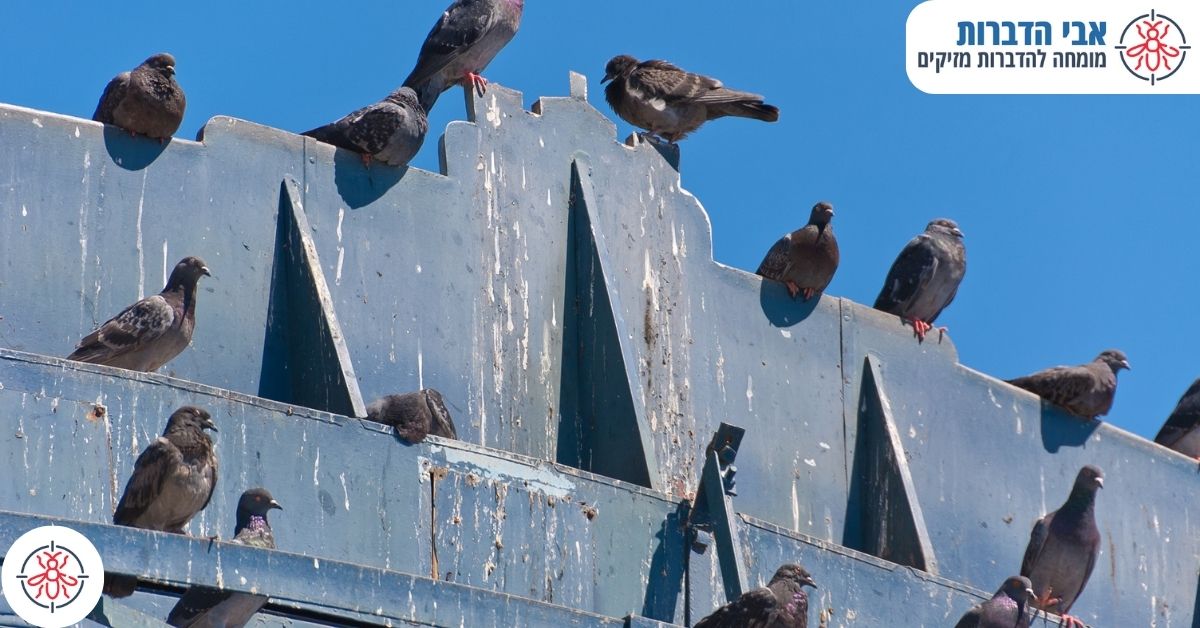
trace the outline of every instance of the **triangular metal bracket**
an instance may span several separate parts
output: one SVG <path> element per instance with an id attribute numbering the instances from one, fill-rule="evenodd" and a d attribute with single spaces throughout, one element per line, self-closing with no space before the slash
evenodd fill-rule
<path id="1" fill-rule="evenodd" d="M 301 199 L 302 193 L 299 184 L 289 177 L 281 185 L 277 242 L 262 373 L 260 380 L 260 396 L 283 402 L 354 417 L 366 417 L 366 412 L 346 343 L 333 306 L 333 300 L 324 275 Z"/>
<path id="2" fill-rule="evenodd" d="M 734 480 L 736 469 L 734 464 L 745 430 L 722 422 L 706 449 L 700 482 L 696 494 L 695 503 L 689 518 L 689 530 L 692 535 L 692 550 L 702 553 L 708 548 L 710 535 L 715 543 L 727 601 L 734 601 L 746 590 L 747 574 L 742 555 L 736 515 L 731 498 L 736 495 Z"/>
<path id="3" fill-rule="evenodd" d="M 876 357 L 869 355 L 865 358 L 859 420 L 860 442 L 865 449 L 857 458 L 863 462 L 860 479 L 862 483 L 863 551 L 883 559 L 937 575 L 938 567 L 930 537 L 918 499 L 908 462 L 888 397 L 884 388 L 881 367 Z"/>

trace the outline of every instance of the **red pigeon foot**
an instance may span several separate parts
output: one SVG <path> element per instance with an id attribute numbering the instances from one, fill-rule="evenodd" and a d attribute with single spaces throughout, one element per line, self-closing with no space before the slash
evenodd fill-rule
<path id="1" fill-rule="evenodd" d="M 476 91 L 479 96 L 483 96 L 486 92 L 488 81 L 480 75 L 469 71 L 464 77 L 464 81 L 470 84 Z"/>
<path id="2" fill-rule="evenodd" d="M 1073 616 L 1063 614 L 1061 617 L 1060 626 L 1065 626 L 1069 628 L 1086 628 L 1085 622 Z"/>
<path id="3" fill-rule="evenodd" d="M 801 288 L 793 281 L 789 280 L 785 282 L 789 294 L 792 299 L 795 299 L 797 295 L 801 292 Z"/>
<path id="4" fill-rule="evenodd" d="M 816 291 L 814 288 L 803 288 L 803 298 L 806 303 L 809 300 L 815 295 Z"/>
<path id="5" fill-rule="evenodd" d="M 926 334 L 932 329 L 932 325 L 919 319 L 914 318 L 910 321 L 914 329 L 914 333 L 918 339 L 919 342 L 923 342 Z"/>
<path id="6" fill-rule="evenodd" d="M 372 161 L 372 156 L 368 153 L 361 153 L 360 157 L 363 164 L 364 168 L 369 168 Z"/>

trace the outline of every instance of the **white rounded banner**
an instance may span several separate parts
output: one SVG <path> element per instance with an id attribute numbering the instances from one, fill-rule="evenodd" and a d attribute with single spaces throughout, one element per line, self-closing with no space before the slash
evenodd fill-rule
<path id="1" fill-rule="evenodd" d="M 921 91 L 934 94 L 1200 94 L 1200 58 L 1191 58 L 1193 37 L 1200 42 L 1200 2 L 1143 3 L 1127 0 L 1030 2 L 1026 0 L 931 0 L 914 7 L 906 24 L 906 68 L 910 81 Z"/>

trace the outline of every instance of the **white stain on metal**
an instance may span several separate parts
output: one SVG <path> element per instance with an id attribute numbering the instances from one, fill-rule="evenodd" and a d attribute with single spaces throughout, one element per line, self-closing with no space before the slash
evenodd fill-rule
<path id="1" fill-rule="evenodd" d="M 792 336 L 792 335 L 790 331 L 785 329 L 780 329 L 780 331 L 781 335 L 785 338 L 789 338 L 789 340 Z"/>
<path id="2" fill-rule="evenodd" d="M 815 468 L 817 465 L 815 459 L 809 459 L 807 458 L 803 460 L 805 464 L 811 467 Z"/>
<path id="3" fill-rule="evenodd" d="M 495 129 L 502 125 L 502 115 L 500 111 L 497 98 L 494 93 L 487 105 L 487 109 L 485 113 L 485 118 Z"/>
<path id="4" fill-rule="evenodd" d="M 39 118 L 33 118 L 32 120 L 32 124 L 37 127 L 39 128 L 43 128 L 43 125 Z"/>
<path id="5" fill-rule="evenodd" d="M 89 194 L 90 168 L 90 151 L 85 151 L 83 162 L 83 175 L 81 186 L 83 190 L 79 210 L 79 219 L 78 224 L 81 255 L 80 259 L 81 265 L 80 279 L 81 285 L 80 292 L 81 296 L 86 293 L 87 257 L 88 231 L 87 224 L 87 210 Z M 80 298 L 80 326 L 85 328 L 89 327 L 84 318 L 84 306 L 85 300 Z"/>
<path id="6" fill-rule="evenodd" d="M 26 206 L 22 203 L 21 209 L 21 213 L 22 217 L 26 217 L 28 216 L 28 212 Z"/>
<path id="7" fill-rule="evenodd" d="M 793 522 L 793 530 L 798 531 L 800 530 L 800 514 L 797 490 L 796 479 L 793 478 L 791 489 L 791 502 Z"/>
<path id="8" fill-rule="evenodd" d="M 167 268 L 168 270 L 168 249 L 169 251 L 168 241 L 164 238 L 162 246 L 162 285 L 166 285 L 168 277 Z"/>
<path id="9" fill-rule="evenodd" d="M 339 478 L 344 495 L 344 507 L 347 512 L 350 511 L 350 503 L 348 490 L 344 471 L 339 474 Z"/>
<path id="10" fill-rule="evenodd" d="M 424 389 L 423 376 L 423 354 L 422 350 L 421 337 L 419 335 L 417 340 L 418 346 L 417 357 L 418 389 Z"/>
<path id="11" fill-rule="evenodd" d="M 143 174 L 141 190 L 139 198 L 136 218 L 135 243 L 138 265 L 138 281 L 137 292 L 138 300 L 144 299 L 145 275 L 143 237 L 143 216 L 145 192 L 148 169 L 143 169 Z"/>
<path id="12" fill-rule="evenodd" d="M 565 477 L 545 468 L 528 466 L 509 460 L 467 450 L 448 447 L 443 449 L 446 463 L 468 466 L 470 471 L 488 480 L 499 482 L 507 482 L 560 499 L 570 496 L 576 489 L 575 484 Z M 427 459 L 419 458 L 419 464 L 424 463 Z"/>
<path id="13" fill-rule="evenodd" d="M 319 479 L 318 479 L 320 459 L 320 451 L 318 446 L 315 455 L 313 470 L 313 482 L 315 487 L 319 487 Z"/>
<path id="14" fill-rule="evenodd" d="M 335 285 L 340 285 L 343 270 L 345 250 L 343 244 L 343 223 L 345 212 L 345 208 L 339 207 L 338 212 L 338 218 L 336 228 L 336 232 L 338 256 L 336 264 L 335 277 Z"/>
<path id="15" fill-rule="evenodd" d="M 753 381 L 751 375 L 747 375 L 747 379 L 746 396 L 748 403 L 748 411 L 753 412 L 753 399 L 754 395 L 753 390 Z"/>

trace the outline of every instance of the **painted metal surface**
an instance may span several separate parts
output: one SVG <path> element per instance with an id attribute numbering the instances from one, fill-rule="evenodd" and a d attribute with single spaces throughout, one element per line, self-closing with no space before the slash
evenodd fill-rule
<path id="1" fill-rule="evenodd" d="M 303 137 L 226 117 L 210 120 L 200 141 L 147 142 L 74 118 L 0 105 L 0 347 L 63 356 L 82 335 L 132 301 L 161 289 L 166 268 L 188 253 L 205 257 L 217 278 L 202 281 L 194 344 L 164 370 L 183 379 L 125 373 L 0 350 L 0 462 L 19 472 L 0 476 L 0 509 L 106 522 L 138 451 L 160 431 L 168 412 L 184 402 L 205 404 L 221 422 L 222 490 L 191 530 L 229 534 L 236 494 L 251 484 L 265 484 L 290 509 L 275 524 L 283 548 L 292 552 L 428 577 L 598 614 L 684 621 L 684 599 L 702 600 L 705 583 L 685 579 L 684 499 L 700 479 L 706 439 L 723 421 L 747 428 L 739 450 L 737 510 L 778 530 L 742 534 L 751 571 L 769 575 L 788 547 L 837 574 L 852 574 L 861 557 L 845 547 L 884 554 L 869 505 L 882 488 L 904 496 L 896 524 L 908 518 L 950 589 L 988 591 L 1017 570 L 1033 519 L 1061 504 L 1080 465 L 1095 462 L 1108 474 L 1097 512 L 1106 540 L 1096 574 L 1075 609 L 1097 625 L 1187 626 L 1196 614 L 1200 540 L 1193 496 L 1200 479 L 1188 460 L 1102 423 L 1082 423 L 959 363 L 952 342 L 917 344 L 896 318 L 828 294 L 808 303 L 791 300 L 782 286 L 713 262 L 710 225 L 701 204 L 683 188 L 677 148 L 615 142 L 615 126 L 584 101 L 585 83 L 576 77 L 569 98 L 542 98 L 526 112 L 521 94 L 493 85 L 485 97 L 468 99 L 469 121 L 450 124 L 441 143 L 442 173 L 363 166 L 357 157 Z M 442 390 L 465 442 L 405 446 L 386 429 L 358 421 L 364 399 L 425 387 Z M 922 583 L 943 581 L 892 567 L 833 581 L 844 625 L 867 625 L 902 594 L 957 595 Z M 866 432 L 883 412 L 869 410 L 880 391 L 890 408 L 885 453 Z"/>

